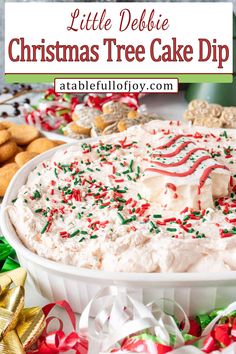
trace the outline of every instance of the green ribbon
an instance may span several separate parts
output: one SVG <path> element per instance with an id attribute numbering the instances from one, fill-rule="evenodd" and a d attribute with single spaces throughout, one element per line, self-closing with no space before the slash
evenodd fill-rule
<path id="1" fill-rule="evenodd" d="M 212 320 L 212 318 L 207 314 L 200 314 L 196 316 L 196 320 L 199 322 L 202 332 Z"/>
<path id="2" fill-rule="evenodd" d="M 163 343 L 154 335 L 153 335 L 146 333 L 142 333 L 142 334 L 134 336 L 133 338 L 144 340 L 149 340 L 156 343 Z"/>
<path id="3" fill-rule="evenodd" d="M 209 315 L 212 320 L 221 313 L 224 309 L 225 308 L 220 308 L 216 309 L 209 313 Z"/>
<path id="4" fill-rule="evenodd" d="M 15 269 L 19 267 L 19 263 L 18 262 L 16 259 L 16 254 L 14 250 L 5 239 L 3 236 L 0 236 L 0 273 L 10 271 Z"/>
<path id="5" fill-rule="evenodd" d="M 216 316 L 220 315 L 225 308 L 219 308 L 214 310 L 209 313 L 199 314 L 198 315 L 194 317 L 194 320 L 198 322 L 201 328 L 201 333 Z M 191 345 L 196 347 L 200 349 L 204 346 L 205 337 L 199 336 L 201 337 L 196 337 L 190 334 L 181 331 L 186 346 L 187 345 Z M 166 345 L 162 340 L 155 335 L 147 332 L 137 335 L 130 337 L 133 338 L 138 339 L 146 341 L 147 340 L 152 341 L 152 342 L 161 344 Z M 236 310 L 225 316 L 220 318 L 217 323 L 220 324 L 227 323 L 229 319 L 229 318 L 236 317 Z M 168 345 L 174 348 L 176 341 L 176 336 L 171 334 L 169 334 L 169 341 Z M 178 325 L 177 320 L 173 317 Z"/>
<path id="6" fill-rule="evenodd" d="M 209 312 L 209 316 L 211 319 L 212 320 L 217 316 L 223 312 L 224 308 L 220 308 L 215 310 L 210 313 Z M 223 324 L 224 323 L 228 320 L 229 317 L 236 317 L 236 311 L 234 311 L 232 312 L 226 316 L 221 318 L 219 321 L 219 323 Z"/>
<path id="7" fill-rule="evenodd" d="M 144 340 L 144 341 L 149 340 L 155 343 L 159 343 L 160 344 L 174 346 L 174 345 L 176 341 L 176 336 L 169 334 L 170 342 L 171 343 L 167 344 L 161 340 L 156 336 L 148 333 L 144 333 L 133 337 L 134 338 Z"/>

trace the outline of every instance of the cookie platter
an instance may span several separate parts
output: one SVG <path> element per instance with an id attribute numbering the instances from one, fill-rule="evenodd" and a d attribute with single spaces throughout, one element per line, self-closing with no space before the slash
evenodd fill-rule
<path id="1" fill-rule="evenodd" d="M 1 179 L 0 188 L 0 198 L 3 196 L 10 181 L 19 168 L 20 168 L 31 159 L 41 153 L 62 144 L 75 141 L 74 139 L 64 136 L 59 136 L 58 134 L 51 132 L 44 132 L 34 127 L 23 124 L 16 123 L 13 121 L 0 120 L 0 181 Z"/>
<path id="2" fill-rule="evenodd" d="M 236 272 L 232 270 L 217 273 L 205 272 L 194 272 L 188 273 L 178 272 L 166 273 L 124 272 L 80 268 L 72 265 L 62 264 L 42 257 L 36 254 L 25 247 L 19 238 L 10 220 L 7 208 L 16 197 L 20 188 L 24 185 L 30 173 L 41 163 L 46 160 L 51 159 L 55 152 L 60 152 L 64 147 L 57 147 L 56 149 L 50 150 L 30 161 L 19 170 L 11 182 L 3 201 L 1 219 L 2 230 L 8 241 L 15 249 L 21 264 L 27 269 L 40 293 L 44 296 L 53 301 L 59 298 L 65 298 L 71 303 L 74 310 L 79 313 L 82 311 L 88 302 L 96 293 L 100 289 L 105 286 L 114 285 L 124 289 L 124 291 L 135 293 L 139 298 L 143 297 L 146 302 L 150 301 L 154 298 L 167 298 L 176 301 L 182 305 L 187 314 L 193 314 L 200 311 L 206 311 L 213 306 L 218 307 L 224 306 L 229 302 L 234 300 L 235 290 Z M 213 134 L 228 134 L 234 138 L 236 138 L 234 131 L 228 130 L 215 129 Z M 212 135 L 212 130 L 204 128 L 191 128 L 196 132 L 208 132 Z M 84 141 L 87 144 L 96 144 L 99 139 L 91 138 Z M 169 122 L 161 122 L 159 126 L 167 129 Z M 73 147 L 75 143 L 71 143 L 68 147 Z M 117 134 L 111 138 L 117 138 Z"/>

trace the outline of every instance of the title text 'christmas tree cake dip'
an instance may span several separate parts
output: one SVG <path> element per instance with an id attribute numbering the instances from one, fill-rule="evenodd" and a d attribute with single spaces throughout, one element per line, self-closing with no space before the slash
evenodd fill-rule
<path id="1" fill-rule="evenodd" d="M 203 128 L 182 126 L 177 122 L 163 122 L 153 121 L 145 125 L 131 128 L 121 134 L 103 137 L 93 142 L 83 142 L 58 150 L 51 159 L 40 164 L 31 172 L 25 185 L 21 187 L 17 197 L 8 208 L 10 218 L 22 242 L 31 250 L 41 256 L 59 262 L 83 268 L 123 272 L 191 272 L 236 270 L 236 139 L 223 130 L 213 131 Z"/>

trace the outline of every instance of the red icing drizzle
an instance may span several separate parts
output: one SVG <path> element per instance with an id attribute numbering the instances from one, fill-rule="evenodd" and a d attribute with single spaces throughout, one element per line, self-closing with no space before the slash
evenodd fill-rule
<path id="1" fill-rule="evenodd" d="M 200 211 L 201 209 L 201 202 L 202 201 L 198 200 L 198 207 Z"/>
<path id="2" fill-rule="evenodd" d="M 168 164 L 157 161 L 151 161 L 151 163 L 164 167 L 170 167 L 179 166 L 185 163 L 189 158 L 191 156 L 196 152 L 199 151 L 206 151 L 207 153 L 207 150 L 203 148 L 195 148 L 188 152 L 186 156 L 184 157 L 179 161 L 174 163 L 170 163 Z"/>
<path id="3" fill-rule="evenodd" d="M 212 157 L 210 156 L 202 156 L 194 162 L 193 166 L 188 170 L 184 172 L 174 172 L 158 169 L 154 168 L 150 168 L 146 169 L 146 171 L 157 172 L 157 173 L 169 176 L 178 177 L 185 177 L 194 173 L 199 165 L 204 161 L 208 159 L 212 159 Z M 222 165 L 214 165 L 212 166 L 209 167 L 217 166 L 224 166 Z M 204 176 L 201 177 L 201 179 L 206 176 L 203 174 Z M 209 168 L 205 169 L 208 170 Z M 208 176 L 207 174 L 206 179 Z M 210 170 L 209 174 L 211 172 Z M 217 168 L 219 167 L 215 167 Z"/>
<path id="4" fill-rule="evenodd" d="M 155 150 L 158 149 L 166 149 L 166 148 L 171 146 L 172 145 L 178 140 L 183 137 L 185 136 L 183 135 L 177 135 L 171 139 L 165 144 L 155 148 Z"/>
<path id="5" fill-rule="evenodd" d="M 185 177 L 194 173 L 202 162 L 213 158 L 209 155 L 205 155 L 197 159 L 193 164 L 187 171 L 183 172 L 173 172 L 160 169 L 156 168 L 147 168 L 146 171 L 155 172 L 164 175 L 174 177 Z M 163 167 L 171 167 L 180 166 L 186 163 L 193 154 L 198 151 L 208 151 L 203 148 L 195 148 L 191 150 L 179 161 L 171 163 L 165 163 L 157 161 L 149 161 L 153 164 Z M 220 169 L 229 170 L 225 165 L 215 163 L 214 165 L 205 168 L 200 179 L 198 189 L 198 194 L 200 194 L 201 189 L 204 185 L 211 172 L 216 169 Z M 153 154 L 153 157 L 157 157 L 164 158 L 173 157 L 179 154 L 184 148 L 190 144 L 195 144 L 194 142 L 189 140 L 181 143 L 174 151 L 169 153 L 163 154 Z M 154 150 L 161 149 L 165 149 L 172 146 L 175 142 L 185 135 L 177 135 L 171 139 L 165 144 L 154 149 Z M 166 187 L 176 192 L 177 189 L 175 185 L 171 183 L 167 183 Z M 198 200 L 198 207 L 201 211 L 201 202 L 202 201 Z M 231 177 L 230 183 L 231 187 L 233 185 L 233 181 Z M 174 192 L 174 198 L 177 198 L 179 196 Z"/>
<path id="6" fill-rule="evenodd" d="M 214 164 L 214 165 L 207 167 L 204 171 L 200 179 L 199 187 L 199 191 L 202 188 L 205 183 L 206 180 L 211 172 L 216 169 L 220 168 L 225 170 L 229 170 L 226 166 L 219 164 Z"/>
<path id="7" fill-rule="evenodd" d="M 176 150 L 170 153 L 164 154 L 153 154 L 153 157 L 161 157 L 159 158 L 164 157 L 162 158 L 167 157 L 172 157 L 177 155 L 187 146 L 192 143 L 193 144 L 195 144 L 191 141 L 187 141 L 187 142 L 182 143 Z"/>
<path id="8" fill-rule="evenodd" d="M 173 183 L 168 183 L 167 182 L 166 187 L 174 191 L 175 192 L 177 188 L 176 187 Z"/>

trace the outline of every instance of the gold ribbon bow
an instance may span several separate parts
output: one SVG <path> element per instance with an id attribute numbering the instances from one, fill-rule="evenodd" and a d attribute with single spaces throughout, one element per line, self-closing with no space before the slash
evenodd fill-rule
<path id="1" fill-rule="evenodd" d="M 45 323 L 45 317 L 42 309 L 38 307 L 28 308 L 24 308 L 24 286 L 26 278 L 26 271 L 21 268 L 0 275 L 0 353 L 9 354 L 22 354 L 34 344 L 44 329 Z"/>

